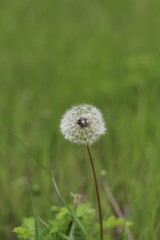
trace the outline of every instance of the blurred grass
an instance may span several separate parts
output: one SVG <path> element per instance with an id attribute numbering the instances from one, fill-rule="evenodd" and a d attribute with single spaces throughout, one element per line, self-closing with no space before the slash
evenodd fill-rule
<path id="1" fill-rule="evenodd" d="M 108 126 L 108 134 L 92 149 L 98 174 L 101 169 L 106 169 L 108 174 L 108 180 L 116 197 L 134 223 L 133 231 L 136 239 L 157 240 L 160 235 L 160 205 L 159 201 L 160 195 L 160 163 L 159 159 L 160 153 L 160 128 L 159 121 L 160 113 L 159 109 L 160 95 L 160 33 L 159 29 L 160 21 L 159 9 L 160 4 L 158 0 L 146 1 L 140 0 L 133 1 L 127 0 L 117 1 L 103 0 L 99 2 L 94 0 L 80 1 L 67 0 L 23 1 L 2 1 L 0 3 L 0 96 L 0 187 L 1 191 L 0 204 L 0 239 L 6 240 L 13 239 L 11 229 L 20 223 L 22 217 L 32 215 L 32 208 L 27 188 L 26 181 L 30 181 L 35 193 L 36 210 L 41 217 L 47 217 L 50 213 L 50 205 L 59 201 L 54 192 L 50 175 L 39 165 L 42 164 L 53 169 L 59 186 L 64 197 L 69 199 L 69 191 L 85 194 L 88 199 L 96 205 L 94 188 L 87 154 L 84 147 L 74 145 L 64 140 L 59 131 L 59 120 L 66 109 L 73 105 L 81 103 L 92 103 L 101 109 Z M 101 193 L 103 200 L 104 215 L 108 215 L 110 211 L 105 196 L 101 188 Z M 26 150 L 17 138 L 22 140 L 29 150 Z M 32 157 L 31 151 L 36 156 L 38 160 Z"/>

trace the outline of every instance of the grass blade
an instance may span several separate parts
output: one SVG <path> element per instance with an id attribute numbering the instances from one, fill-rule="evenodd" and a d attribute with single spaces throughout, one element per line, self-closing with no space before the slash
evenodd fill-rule
<path id="1" fill-rule="evenodd" d="M 37 218 L 38 220 L 35 208 L 35 206 L 32 194 L 29 183 L 27 183 L 29 190 L 32 203 L 33 210 L 35 219 L 35 240 L 40 240 L 39 235 L 39 230 L 38 222 Z"/>
<path id="2" fill-rule="evenodd" d="M 69 237 L 62 233 L 58 232 L 58 233 L 62 238 L 63 236 L 63 239 L 69 240 L 73 240 L 73 239 Z"/>
<path id="3" fill-rule="evenodd" d="M 39 216 L 39 221 L 47 228 L 49 229 L 49 225 L 41 218 Z"/>
<path id="4" fill-rule="evenodd" d="M 36 160 L 36 162 L 34 162 L 34 166 L 35 165 L 43 169 L 48 172 L 50 172 L 50 169 L 42 164 L 40 162 L 39 164 L 39 159 L 29 148 L 19 137 L 14 134 L 14 136 L 18 143 L 19 142 L 21 144 L 26 151 L 32 158 Z"/>
<path id="5" fill-rule="evenodd" d="M 53 172 L 54 171 L 51 171 L 51 175 L 54 186 L 57 193 L 59 197 L 62 202 L 72 215 L 72 216 L 76 223 L 77 223 L 84 233 L 87 238 L 88 236 L 88 235 L 84 227 L 81 222 L 76 216 L 74 212 L 69 206 L 66 202 L 62 197 L 59 190 L 54 177 Z"/>

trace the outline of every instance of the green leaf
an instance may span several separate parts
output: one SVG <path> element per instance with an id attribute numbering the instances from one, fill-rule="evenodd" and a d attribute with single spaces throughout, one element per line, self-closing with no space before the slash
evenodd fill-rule
<path id="1" fill-rule="evenodd" d="M 52 170 L 51 172 L 52 180 L 57 193 L 59 197 L 63 204 L 64 204 L 71 214 L 76 223 L 78 224 L 86 236 L 88 236 L 88 235 L 84 227 L 81 222 L 76 216 L 74 212 L 62 197 L 59 190 L 54 177 L 53 172 Z"/>
<path id="2" fill-rule="evenodd" d="M 128 226 L 128 227 L 132 226 L 132 222 L 130 221 L 126 221 L 125 219 L 121 218 L 117 218 L 114 216 L 110 216 L 107 220 L 103 221 L 103 228 L 105 229 L 121 226 L 121 227 Z M 96 229 L 99 230 L 99 225 L 100 224 L 96 223 Z"/>
<path id="3" fill-rule="evenodd" d="M 22 224 L 22 225 L 23 226 L 14 228 L 13 232 L 15 232 L 18 236 L 19 239 L 22 240 L 20 239 L 27 240 L 34 240 L 35 236 L 35 230 L 34 232 L 35 227 L 34 218 L 24 218 Z"/>
<path id="4" fill-rule="evenodd" d="M 60 207 L 54 205 L 51 207 L 51 211 L 55 212 L 59 211 Z"/>

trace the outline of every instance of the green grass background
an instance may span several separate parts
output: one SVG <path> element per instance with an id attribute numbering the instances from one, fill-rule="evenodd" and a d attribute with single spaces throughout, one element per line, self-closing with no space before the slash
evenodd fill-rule
<path id="1" fill-rule="evenodd" d="M 67 200 L 71 200 L 69 192 L 79 192 L 96 207 L 96 199 L 89 159 L 85 147 L 75 145 L 64 140 L 59 130 L 59 124 L 61 117 L 68 107 L 82 103 L 87 103 L 95 105 L 100 108 L 103 113 L 108 129 L 107 135 L 98 143 L 92 149 L 98 177 L 101 169 L 106 169 L 109 183 L 115 196 L 128 217 L 134 222 L 133 231 L 136 240 L 160 240 L 160 158 L 160 106 L 160 13 L 159 15 L 160 1 L 156 0 L 123 0 L 119 1 L 103 0 L 99 1 L 93 0 L 70 0 L 22 1 L 0 0 L 0 7 L 0 239 L 4 240 L 13 239 L 12 228 L 21 223 L 21 217 L 33 215 L 32 205 L 26 183 L 29 180 L 33 190 L 38 214 L 43 218 L 51 216 L 50 206 L 59 202 L 53 187 L 50 175 L 42 168 L 41 164 L 53 169 L 58 184 L 62 194 Z M 103 207 L 103 216 L 111 215 L 111 210 L 102 187 L 100 187 Z M 33 153 L 37 158 L 32 157 Z"/>

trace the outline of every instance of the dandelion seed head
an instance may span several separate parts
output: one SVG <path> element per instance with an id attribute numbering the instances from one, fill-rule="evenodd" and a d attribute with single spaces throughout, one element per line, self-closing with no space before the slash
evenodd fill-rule
<path id="1" fill-rule="evenodd" d="M 67 111 L 64 115 L 61 120 L 60 127 L 61 131 L 65 138 L 66 139 L 74 143 L 87 145 L 87 144 L 91 145 L 97 141 L 98 141 L 101 135 L 104 135 L 107 129 L 106 129 L 102 114 L 97 108 L 91 105 L 83 104 L 81 105 L 72 107 L 72 108 Z"/>

